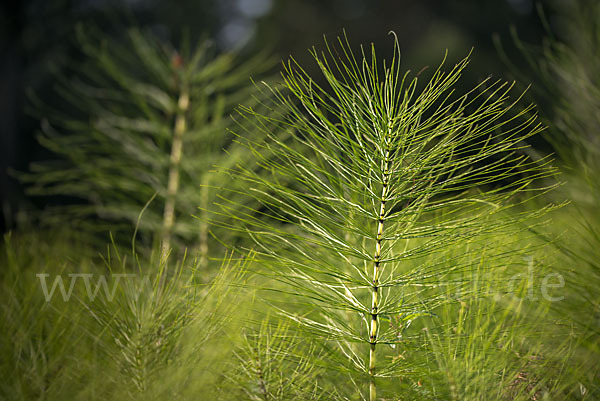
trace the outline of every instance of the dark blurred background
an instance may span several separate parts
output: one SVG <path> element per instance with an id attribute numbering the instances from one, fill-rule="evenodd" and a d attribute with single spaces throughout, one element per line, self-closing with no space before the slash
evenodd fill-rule
<path id="1" fill-rule="evenodd" d="M 30 163 L 48 156 L 35 140 L 40 121 L 29 108 L 28 93 L 32 93 L 52 105 L 56 79 L 68 69 L 69 65 L 82 57 L 73 38 L 77 24 L 90 25 L 101 28 L 107 35 L 117 35 L 120 30 L 132 25 L 148 28 L 156 34 L 177 44 L 186 32 L 193 40 L 209 37 L 221 51 L 237 50 L 248 54 L 266 50 L 281 60 L 292 54 L 302 65 L 310 66 L 309 47 L 323 45 L 323 34 L 332 39 L 345 29 L 352 44 L 375 42 L 380 57 L 392 52 L 392 38 L 387 34 L 391 29 L 399 36 L 404 66 L 418 72 L 424 66 L 436 67 L 448 48 L 450 62 L 462 58 L 474 47 L 472 63 L 463 80 L 467 88 L 491 74 L 499 78 L 512 79 L 512 74 L 499 55 L 493 37 L 499 38 L 517 68 L 527 68 L 511 37 L 511 29 L 516 30 L 520 39 L 527 43 L 540 44 L 547 32 L 539 12 L 542 8 L 554 32 L 560 32 L 561 15 L 568 6 L 569 1 L 500 0 L 459 1 L 455 0 L 201 0 L 126 0 L 118 1 L 96 0 L 23 0 L 2 2 L 0 11 L 0 201 L 2 212 L 0 224 L 3 230 L 13 227 L 19 211 L 31 208 L 43 208 L 47 198 L 28 199 L 19 183 L 7 172 L 11 170 L 25 171 Z M 539 103 L 552 102 L 552 99 L 535 99 Z"/>

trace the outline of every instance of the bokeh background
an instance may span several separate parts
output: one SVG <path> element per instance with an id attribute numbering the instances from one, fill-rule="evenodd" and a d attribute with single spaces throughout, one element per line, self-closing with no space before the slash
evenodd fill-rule
<path id="1" fill-rule="evenodd" d="M 319 74 L 308 50 L 346 32 L 352 47 L 375 44 L 378 59 L 391 57 L 394 31 L 401 47 L 403 68 L 412 70 L 423 84 L 447 54 L 446 70 L 470 53 L 470 63 L 453 89 L 462 94 L 486 79 L 516 81 L 511 100 L 530 87 L 505 115 L 507 120 L 521 112 L 538 114 L 545 129 L 537 136 L 516 141 L 511 129 L 482 141 L 457 141 L 457 166 L 480 144 L 488 169 L 475 169 L 476 189 L 510 197 L 510 209 L 464 198 L 475 206 L 415 207 L 409 193 L 387 209 L 403 232 L 388 236 L 391 273 L 382 296 L 395 312 L 377 308 L 381 327 L 388 327 L 398 340 L 378 350 L 377 361 L 391 362 L 391 378 L 378 384 L 379 399 L 521 401 L 544 400 L 600 401 L 600 27 L 600 0 L 3 0 L 0 4 L 0 242 L 0 400 L 177 400 L 286 399 L 292 400 L 321 399 L 364 399 L 373 378 L 367 370 L 371 336 L 365 331 L 376 292 L 356 266 L 370 264 L 365 241 L 380 249 L 383 239 L 373 237 L 376 220 L 370 217 L 372 235 L 364 235 L 365 207 L 346 200 L 339 209 L 330 195 L 296 196 L 297 188 L 321 188 L 309 179 L 267 168 L 288 159 L 274 151 L 273 160 L 259 158 L 244 145 L 263 142 L 268 132 L 273 143 L 302 138 L 282 123 L 259 129 L 255 118 L 228 118 L 240 103 L 272 120 L 279 108 L 251 83 L 250 77 L 271 82 L 290 55 L 318 82 Z M 429 178 L 446 176 L 423 172 L 438 162 L 428 155 L 423 168 L 418 157 L 415 185 L 425 202 L 434 190 Z M 233 179 L 230 171 L 241 165 L 235 178 L 246 173 L 282 198 L 274 203 L 249 180 Z M 543 191 L 512 192 L 515 185 L 532 178 Z M 505 143 L 514 151 L 518 166 L 494 151 Z M 265 226 L 274 240 L 256 248 Z M 70 280 L 69 295 L 55 290 L 63 278 Z M 523 154 L 539 163 L 539 171 L 521 163 Z M 322 329 L 295 323 L 314 317 Z M 48 295 L 45 278 L 53 281 L 54 298 Z M 327 221 L 328 209 L 341 216 Z M 348 173 L 365 171 L 359 163 Z M 266 197 L 252 200 L 251 190 Z M 131 281 L 118 281 L 122 271 Z M 285 395 L 269 398 L 269 391 Z"/>
<path id="2" fill-rule="evenodd" d="M 221 52 L 235 50 L 249 55 L 266 50 L 277 59 L 284 59 L 291 55 L 310 70 L 309 47 L 323 45 L 323 34 L 332 39 L 345 30 L 352 43 L 376 43 L 379 54 L 384 56 L 392 50 L 389 31 L 394 30 L 400 38 L 404 67 L 417 71 L 424 67 L 437 67 L 447 48 L 450 61 L 462 58 L 473 48 L 472 66 L 468 69 L 463 83 L 467 88 L 490 74 L 500 78 L 513 79 L 513 71 L 500 56 L 497 44 L 501 43 L 510 60 L 520 70 L 527 68 L 523 55 L 514 43 L 515 32 L 524 43 L 540 45 L 550 29 L 553 35 L 561 35 L 561 21 L 573 5 L 571 1 L 497 0 L 477 1 L 435 0 L 212 0 L 128 0 L 116 1 L 94 0 L 25 0 L 2 2 L 0 10 L 0 177 L 1 226 L 4 231 L 14 226 L 19 211 L 43 207 L 52 200 L 44 197 L 28 198 L 17 181 L 11 177 L 10 171 L 26 171 L 31 162 L 44 159 L 49 156 L 34 138 L 41 122 L 30 107 L 29 93 L 53 105 L 57 77 L 68 74 L 68 67 L 83 57 L 74 38 L 77 24 L 98 27 L 110 37 L 131 26 L 147 28 L 160 37 L 176 44 L 187 34 L 192 40 L 211 39 Z M 551 110 L 553 99 L 542 94 L 533 99 L 544 110 Z M 534 82 L 530 75 L 526 75 L 524 86 Z"/>

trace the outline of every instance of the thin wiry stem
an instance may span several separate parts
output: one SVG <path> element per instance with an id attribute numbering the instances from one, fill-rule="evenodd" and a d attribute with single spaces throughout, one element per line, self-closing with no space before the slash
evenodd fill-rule
<path id="1" fill-rule="evenodd" d="M 386 150 L 383 162 L 382 188 L 379 213 L 377 226 L 376 243 L 374 258 L 374 265 L 373 276 L 371 318 L 369 339 L 370 343 L 369 369 L 370 381 L 370 401 L 376 400 L 376 385 L 375 381 L 376 365 L 376 349 L 378 328 L 379 286 L 379 281 L 381 266 L 381 257 L 382 243 L 384 239 L 384 228 L 386 212 L 386 205 L 388 193 L 390 153 L 389 136 L 388 134 Z"/>

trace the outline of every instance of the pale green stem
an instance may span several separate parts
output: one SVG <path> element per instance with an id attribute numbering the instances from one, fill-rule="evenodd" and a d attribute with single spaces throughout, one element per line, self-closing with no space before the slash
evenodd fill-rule
<path id="1" fill-rule="evenodd" d="M 388 147 L 385 155 L 383 167 L 382 193 L 380 203 L 380 209 L 378 218 L 376 244 L 374 259 L 374 266 L 372 286 L 372 298 L 371 319 L 369 339 L 370 345 L 369 370 L 370 380 L 370 401 L 376 401 L 376 396 L 375 370 L 376 368 L 376 349 L 378 328 L 379 300 L 379 280 L 381 269 L 381 260 L 380 262 L 382 247 L 385 216 L 385 207 L 388 195 L 389 175 L 389 162 L 390 152 Z"/>
<path id="2" fill-rule="evenodd" d="M 185 114 L 189 106 L 189 92 L 184 88 L 179 95 L 178 104 L 178 109 L 175 121 L 173 139 L 170 157 L 170 165 L 167 186 L 167 191 L 163 217 L 162 238 L 162 246 L 161 259 L 164 261 L 170 250 L 172 231 L 174 225 L 175 215 L 175 205 L 179 184 L 180 164 L 182 156 L 183 136 L 186 130 L 187 126 L 186 118 Z"/>

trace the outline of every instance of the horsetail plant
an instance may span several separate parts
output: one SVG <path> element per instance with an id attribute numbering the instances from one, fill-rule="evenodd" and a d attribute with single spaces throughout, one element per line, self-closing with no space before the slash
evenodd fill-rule
<path id="1" fill-rule="evenodd" d="M 275 401 L 292 400 L 319 400 L 330 399 L 336 395 L 328 394 L 318 386 L 318 377 L 321 372 L 319 368 L 313 365 L 315 345 L 306 345 L 304 339 L 290 331 L 288 322 L 279 320 L 275 325 L 270 322 L 269 318 L 265 318 L 256 330 L 245 330 L 241 345 L 236 353 L 236 361 L 229 379 L 240 393 L 237 397 L 256 401 L 271 400 Z"/>
<path id="2" fill-rule="evenodd" d="M 62 196 L 62 204 L 42 215 L 42 222 L 49 226 L 62 225 L 66 219 L 81 232 L 113 232 L 119 244 L 128 243 L 136 226 L 142 244 L 149 248 L 149 242 L 162 243 L 163 260 L 172 248 L 181 257 L 185 248 L 198 248 L 203 255 L 200 264 L 206 271 L 208 255 L 217 255 L 218 242 L 211 242 L 211 229 L 201 213 L 196 220 L 191 216 L 199 213 L 197 207 L 207 208 L 213 203 L 214 195 L 210 183 L 223 181 L 212 169 L 214 164 L 235 163 L 247 154 L 236 147 L 226 129 L 234 123 L 228 116 L 240 102 L 253 102 L 254 88 L 248 78 L 250 74 L 264 75 L 272 64 L 261 54 L 243 61 L 235 53 L 216 54 L 210 41 L 199 41 L 195 47 L 184 40 L 177 47 L 147 31 L 130 28 L 121 40 L 112 39 L 90 28 L 78 29 L 78 38 L 85 60 L 71 76 L 59 77 L 57 86 L 58 98 L 72 108 L 67 113 L 57 105 L 47 106 L 39 99 L 32 98 L 36 112 L 43 118 L 39 142 L 54 155 L 53 160 L 33 163 L 28 174 L 19 174 L 31 195 Z M 137 216 L 151 198 L 142 221 L 138 221 Z M 235 241 L 221 233 L 220 240 Z"/>
<path id="3" fill-rule="evenodd" d="M 249 207 L 241 214 L 239 205 L 224 194 L 220 203 L 221 210 L 214 218 L 231 229 L 247 231 L 256 243 L 257 258 L 271 276 L 289 286 L 287 292 L 299 297 L 300 308 L 293 310 L 288 305 L 279 308 L 308 332 L 317 335 L 328 350 L 330 365 L 349 375 L 364 399 L 377 400 L 378 381 L 387 377 L 407 376 L 419 369 L 400 349 L 408 345 L 410 323 L 447 301 L 447 288 L 462 286 L 453 274 L 470 266 L 461 256 L 452 261 L 453 268 L 446 268 L 440 250 L 449 245 L 478 238 L 479 234 L 504 229 L 547 210 L 551 205 L 529 212 L 522 206 L 527 199 L 550 188 L 532 184 L 555 173 L 548 159 L 533 161 L 524 153 L 527 139 L 543 130 L 529 106 L 518 109 L 519 98 L 509 102 L 510 84 L 487 79 L 465 94 L 457 96 L 453 88 L 470 60 L 468 56 L 445 73 L 441 65 L 424 85 L 400 70 L 400 49 L 396 38 L 392 63 L 378 63 L 373 44 L 369 55 L 364 48 L 356 55 L 344 36 L 335 46 L 325 41 L 326 52 L 311 51 L 323 77 L 313 80 L 293 58 L 284 65 L 282 87 L 260 86 L 272 96 L 272 110 L 284 110 L 267 116 L 251 107 L 240 108 L 241 121 L 250 121 L 251 130 L 261 130 L 268 139 L 264 143 L 250 140 L 241 125 L 239 140 L 253 153 L 263 171 L 241 165 L 229 171 L 233 178 L 246 181 L 248 195 L 262 204 L 258 212 Z M 282 140 L 275 132 L 288 132 L 293 139 Z M 510 216 L 504 211 L 519 206 Z"/>

